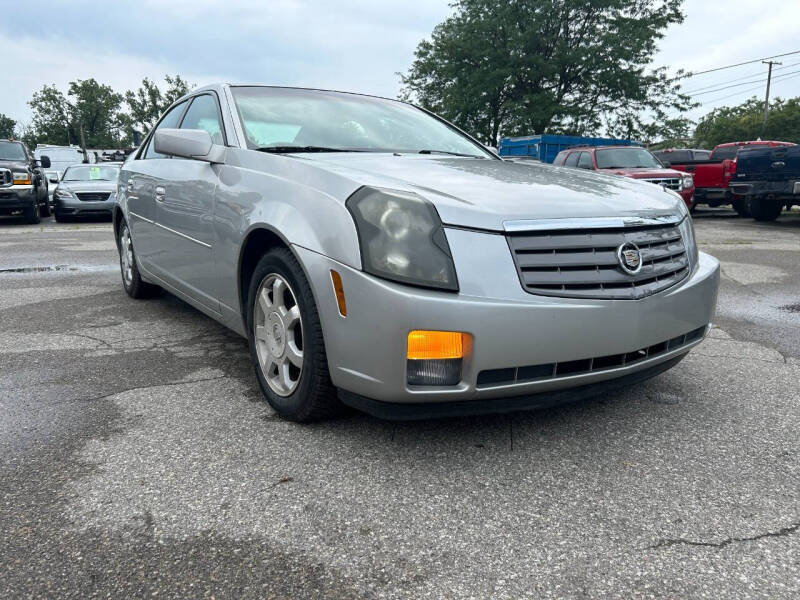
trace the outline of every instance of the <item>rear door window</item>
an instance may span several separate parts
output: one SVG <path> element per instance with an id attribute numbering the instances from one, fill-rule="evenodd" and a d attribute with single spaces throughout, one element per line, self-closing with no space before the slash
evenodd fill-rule
<path id="1" fill-rule="evenodd" d="M 156 128 L 153 133 L 159 129 L 166 128 L 177 128 L 184 110 L 188 102 L 189 101 L 184 101 L 171 109 L 163 118 Z M 148 142 L 148 146 L 143 157 L 144 159 L 167 158 L 166 156 L 155 152 L 153 141 L 153 136 L 152 134 Z"/>
<path id="2" fill-rule="evenodd" d="M 554 160 L 553 164 L 557 166 L 561 166 L 563 165 L 567 155 L 568 154 L 564 152 L 560 152 L 556 157 Z"/>
<path id="3" fill-rule="evenodd" d="M 568 156 L 564 164 L 565 166 L 572 167 L 576 167 L 578 162 L 579 156 L 579 152 L 571 152 Z"/>
<path id="4" fill-rule="evenodd" d="M 593 170 L 593 164 L 591 154 L 590 152 L 581 152 L 579 158 L 577 166 L 582 169 Z"/>

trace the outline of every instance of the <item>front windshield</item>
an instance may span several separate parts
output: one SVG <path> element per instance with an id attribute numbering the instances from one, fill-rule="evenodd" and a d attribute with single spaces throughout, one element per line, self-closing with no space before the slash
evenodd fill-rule
<path id="1" fill-rule="evenodd" d="M 250 148 L 280 148 L 285 150 L 289 147 L 379 152 L 442 153 L 484 158 L 490 158 L 491 154 L 443 122 L 410 105 L 395 101 L 346 93 L 286 88 L 254 87 L 233 87 L 232 91 Z"/>
<path id="2" fill-rule="evenodd" d="M 662 164 L 648 151 L 642 148 L 615 148 L 611 149 L 595 150 L 595 157 L 598 169 L 631 168 L 663 168 Z"/>
<path id="3" fill-rule="evenodd" d="M 119 173 L 119 167 L 115 166 L 77 166 L 69 167 L 64 174 L 62 181 L 117 181 Z"/>
<path id="4" fill-rule="evenodd" d="M 0 160 L 17 161 L 23 161 L 27 159 L 23 148 L 20 143 L 12 142 L 0 142 Z"/>

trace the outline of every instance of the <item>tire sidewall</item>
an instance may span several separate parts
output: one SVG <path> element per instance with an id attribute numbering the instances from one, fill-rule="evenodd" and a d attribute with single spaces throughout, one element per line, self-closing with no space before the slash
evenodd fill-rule
<path id="1" fill-rule="evenodd" d="M 260 387 L 269 403 L 280 415 L 293 420 L 304 420 L 312 408 L 308 400 L 313 385 L 318 376 L 319 367 L 313 359 L 317 352 L 314 346 L 319 338 L 311 328 L 320 327 L 315 303 L 308 281 L 295 259 L 290 255 L 288 250 L 276 249 L 268 252 L 259 261 L 254 271 L 248 292 L 246 311 L 246 319 L 247 335 L 251 357 Z M 293 392 L 287 396 L 280 396 L 271 390 L 262 371 L 257 355 L 253 328 L 256 296 L 262 282 L 271 274 L 278 274 L 287 281 L 294 293 L 301 315 L 303 331 L 303 351 L 304 361 L 299 383 Z"/>

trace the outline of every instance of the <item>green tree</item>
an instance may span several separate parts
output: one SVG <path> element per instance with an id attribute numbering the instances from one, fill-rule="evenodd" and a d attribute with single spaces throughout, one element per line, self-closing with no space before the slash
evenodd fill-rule
<path id="1" fill-rule="evenodd" d="M 142 80 L 142 85 L 135 91 L 127 91 L 124 96 L 129 112 L 127 122 L 129 127 L 134 128 L 146 134 L 155 124 L 159 118 L 174 101 L 187 93 L 193 86 L 179 75 L 171 76 L 166 74 L 165 79 L 167 87 L 163 93 L 156 83 L 147 78 Z"/>
<path id="2" fill-rule="evenodd" d="M 696 143 L 711 148 L 720 143 L 754 140 L 761 138 L 800 143 L 800 97 L 787 99 L 776 98 L 771 101 L 766 127 L 762 131 L 764 101 L 753 97 L 736 106 L 718 108 L 699 119 L 694 134 Z"/>
<path id="3" fill-rule="evenodd" d="M 80 144 L 82 132 L 87 147 L 113 147 L 121 144 L 121 127 L 123 123 L 123 117 L 120 111 L 122 96 L 110 87 L 91 79 L 70 81 L 67 96 L 53 85 L 44 85 L 40 91 L 35 93 L 29 104 L 33 113 L 32 122 L 33 136 L 38 143 L 59 144 Z"/>
<path id="4" fill-rule="evenodd" d="M 661 68 L 648 68 L 667 26 L 683 22 L 680 0 L 455 0 L 454 14 L 434 29 L 430 40 L 423 40 L 416 49 L 414 61 L 407 74 L 401 76 L 403 98 L 413 100 L 455 122 L 485 142 L 495 144 L 499 136 L 549 132 L 557 133 L 594 134 L 602 130 L 607 134 L 631 137 L 661 137 L 660 125 L 669 113 L 680 112 L 692 106 L 690 98 L 679 93 L 679 85 Z"/>
<path id="5" fill-rule="evenodd" d="M 6 138 L 6 139 L 15 137 L 16 121 L 4 114 L 0 113 L 0 138 Z"/>

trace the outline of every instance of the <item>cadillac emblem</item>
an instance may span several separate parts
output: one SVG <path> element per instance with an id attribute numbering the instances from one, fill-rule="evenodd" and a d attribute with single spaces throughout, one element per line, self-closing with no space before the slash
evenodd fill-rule
<path id="1" fill-rule="evenodd" d="M 631 242 L 626 242 L 617 249 L 617 255 L 619 264 L 626 273 L 633 275 L 637 274 L 642 268 L 641 252 L 637 245 Z"/>

